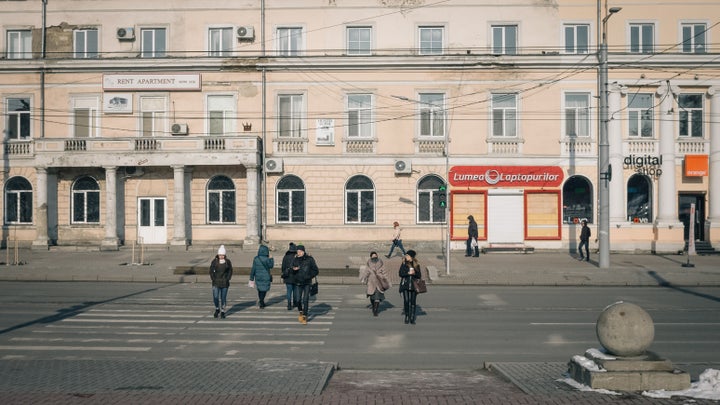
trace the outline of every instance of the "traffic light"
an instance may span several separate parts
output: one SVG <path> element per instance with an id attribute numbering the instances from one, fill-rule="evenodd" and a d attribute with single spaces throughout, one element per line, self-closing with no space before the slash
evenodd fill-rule
<path id="1" fill-rule="evenodd" d="M 445 208 L 447 205 L 447 194 L 446 185 L 441 185 L 438 190 L 439 192 L 439 201 L 440 207 Z"/>

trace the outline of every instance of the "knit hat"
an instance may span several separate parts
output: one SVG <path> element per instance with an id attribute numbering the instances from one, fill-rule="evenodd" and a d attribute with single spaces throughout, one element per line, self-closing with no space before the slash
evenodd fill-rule
<path id="1" fill-rule="evenodd" d="M 413 250 L 408 250 L 407 249 L 406 254 L 413 258 L 417 257 L 416 256 L 416 252 Z"/>
<path id="2" fill-rule="evenodd" d="M 300 250 L 305 251 L 305 246 L 301 244 L 300 245 L 296 245 L 296 250 Z"/>
<path id="3" fill-rule="evenodd" d="M 293 243 L 295 242 L 290 242 L 288 251 L 293 253 L 297 251 L 297 246 Z"/>
<path id="4" fill-rule="evenodd" d="M 217 253 L 219 255 L 226 255 L 226 250 L 224 246 L 225 245 L 221 245 L 218 250 Z"/>

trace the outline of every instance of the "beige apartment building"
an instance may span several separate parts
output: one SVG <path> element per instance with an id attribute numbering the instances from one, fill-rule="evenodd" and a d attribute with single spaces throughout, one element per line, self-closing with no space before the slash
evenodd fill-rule
<path id="1" fill-rule="evenodd" d="M 686 240 L 720 243 L 720 60 L 717 43 L 720 6 L 716 1 L 586 1 L 355 0 L 127 1 L 1 1 L 0 103 L 3 110 L 2 199 L 3 243 L 37 247 L 88 245 L 110 250 L 135 243 L 176 247 L 223 244 L 255 248 L 262 240 L 280 246 L 291 240 L 311 246 L 369 245 L 390 240 L 393 221 L 400 221 L 406 246 L 442 246 L 448 235 L 453 249 L 465 249 L 468 214 L 478 221 L 481 246 L 566 250 L 577 247 L 580 221 L 586 219 L 597 236 L 599 188 L 608 187 L 611 251 L 682 251 Z M 609 170 L 598 170 L 601 134 L 606 129 Z M 602 42 L 607 43 L 607 82 L 600 81 Z M 603 93 L 607 95 L 607 115 L 600 108 Z"/>

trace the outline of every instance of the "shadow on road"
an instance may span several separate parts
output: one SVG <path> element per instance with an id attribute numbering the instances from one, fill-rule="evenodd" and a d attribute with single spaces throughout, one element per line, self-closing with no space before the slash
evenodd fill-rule
<path id="1" fill-rule="evenodd" d="M 720 298 L 712 295 L 696 292 L 684 287 L 676 286 L 666 280 L 661 276 L 654 271 L 648 271 L 648 275 L 655 279 L 658 283 L 659 286 L 672 289 L 680 292 L 711 300 L 716 302 L 720 302 Z"/>

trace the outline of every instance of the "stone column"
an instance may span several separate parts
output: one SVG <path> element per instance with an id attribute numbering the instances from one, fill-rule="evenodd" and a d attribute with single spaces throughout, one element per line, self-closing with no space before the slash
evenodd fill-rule
<path id="1" fill-rule="evenodd" d="M 609 184 L 609 218 L 611 225 L 611 232 L 613 225 L 626 222 L 625 215 L 625 194 L 623 170 L 622 114 L 621 97 L 627 93 L 627 87 L 621 86 L 615 83 L 609 85 L 608 110 L 611 118 L 608 127 L 609 157 L 609 162 L 612 168 L 612 179 Z"/>
<path id="2" fill-rule="evenodd" d="M 119 241 L 117 229 L 117 174 L 118 166 L 105 166 L 105 184 L 106 188 L 105 209 L 106 213 L 105 226 L 105 237 L 101 243 L 100 250 L 119 250 Z"/>
<path id="3" fill-rule="evenodd" d="M 173 237 L 170 245 L 187 247 L 185 208 L 185 165 L 173 165 L 174 183 L 174 213 L 173 218 L 174 230 Z"/>
<path id="4" fill-rule="evenodd" d="M 36 167 L 36 184 L 35 199 L 36 203 L 34 219 L 36 230 L 36 238 L 32 244 L 32 249 L 42 249 L 47 250 L 49 246 L 48 235 L 48 209 L 47 205 L 48 201 L 48 176 L 46 167 Z"/>
<path id="5" fill-rule="evenodd" d="M 717 119 L 710 119 L 710 129 L 709 134 L 710 140 L 709 153 L 708 202 L 708 218 L 706 222 L 706 226 L 707 230 L 706 239 L 714 243 L 720 243 L 720 121 L 716 117 L 720 117 L 720 87 L 716 86 L 709 87 L 707 94 L 710 100 L 709 107 L 710 112 L 707 116 L 716 118 Z"/>
<path id="6" fill-rule="evenodd" d="M 260 240 L 259 233 L 259 217 L 260 213 L 258 207 L 259 186 L 258 175 L 259 173 L 257 165 L 246 165 L 247 179 L 247 207 L 246 234 L 244 246 L 250 246 L 258 244 Z"/>

